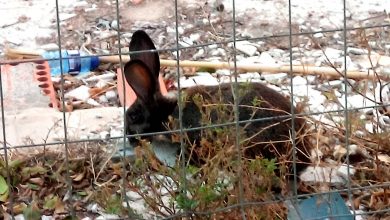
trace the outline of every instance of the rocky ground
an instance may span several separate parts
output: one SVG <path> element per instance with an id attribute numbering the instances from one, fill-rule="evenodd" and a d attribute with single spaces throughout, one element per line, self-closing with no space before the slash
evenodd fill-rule
<path id="1" fill-rule="evenodd" d="M 294 95 L 294 102 L 304 107 L 305 112 L 311 113 L 312 126 L 319 131 L 318 153 L 329 164 L 336 164 L 338 158 L 344 157 L 348 150 L 366 158 L 376 157 L 379 164 L 389 170 L 390 162 L 388 145 L 378 143 L 372 145 L 362 140 L 383 140 L 389 130 L 390 120 L 387 106 L 373 109 L 372 106 L 390 103 L 390 90 L 387 84 L 390 72 L 389 1 L 384 0 L 360 1 L 346 1 L 346 26 L 352 30 L 346 31 L 346 55 L 344 50 L 343 13 L 343 1 L 336 0 L 315 2 L 301 1 L 292 1 L 291 30 L 294 34 L 303 34 L 292 37 L 292 47 L 290 51 L 288 34 L 289 30 L 288 1 L 244 0 L 236 1 L 235 18 L 233 18 L 232 0 L 206 1 L 178 0 L 178 23 L 175 27 L 175 6 L 173 1 L 146 0 L 138 4 L 131 1 L 119 1 L 119 23 L 117 18 L 115 1 L 60 1 L 61 47 L 68 49 L 81 49 L 97 55 L 117 54 L 120 47 L 122 53 L 126 53 L 131 34 L 138 29 L 143 29 L 150 34 L 160 52 L 162 58 L 175 59 L 177 54 L 172 48 L 183 47 L 179 55 L 181 60 L 218 61 L 228 62 L 233 60 L 234 52 L 231 41 L 235 32 L 238 64 L 289 65 L 292 57 L 292 64 L 319 67 L 345 67 L 349 70 L 364 71 L 373 70 L 380 75 L 374 79 L 348 79 L 346 86 L 343 78 L 323 75 L 296 75 L 291 79 L 287 73 L 243 72 L 238 76 L 240 81 L 260 81 L 287 95 Z M 121 137 L 123 132 L 123 119 L 117 96 L 115 71 L 119 64 L 103 64 L 96 71 L 78 76 L 68 76 L 64 84 L 68 85 L 65 92 L 66 102 L 84 102 L 74 108 L 73 115 L 69 121 L 70 138 L 74 140 Z M 6 57 L 5 49 L 18 47 L 41 50 L 58 49 L 54 1 L 0 1 L 5 7 L 0 8 L 0 14 L 6 15 L 0 22 L 0 46 L 1 56 Z M 51 109 L 40 108 L 14 112 L 6 116 L 7 133 L 13 132 L 8 139 L 12 146 L 24 144 L 20 141 L 26 138 L 35 144 L 63 140 L 62 123 L 56 125 L 50 135 L 43 131 L 53 127 L 53 121 L 61 120 L 62 114 Z M 182 68 L 180 80 L 182 86 L 187 87 L 199 84 L 215 84 L 228 79 L 232 71 L 188 68 Z M 301 177 L 308 182 L 327 182 L 345 186 L 346 166 L 337 166 L 337 173 L 331 172 L 331 166 L 325 167 L 319 171 L 314 168 Z M 337 134 L 344 132 L 344 107 L 355 109 L 349 120 L 352 137 L 349 147 L 344 144 L 344 137 Z M 164 78 L 170 89 L 176 89 L 176 68 L 163 68 Z M 157 213 L 146 211 L 139 196 L 129 191 L 129 197 L 140 207 L 132 207 L 147 218 Z M 103 214 L 102 210 L 91 205 L 87 211 Z M 362 161 L 351 166 L 352 174 Z M 176 41 L 176 27 L 179 32 L 179 40 Z M 362 205 L 361 210 L 370 211 L 366 206 Z M 121 33 L 119 42 L 117 38 L 118 29 Z M 106 113 L 112 112 L 115 116 L 111 118 Z M 59 78 L 53 77 L 54 83 L 59 82 Z"/>

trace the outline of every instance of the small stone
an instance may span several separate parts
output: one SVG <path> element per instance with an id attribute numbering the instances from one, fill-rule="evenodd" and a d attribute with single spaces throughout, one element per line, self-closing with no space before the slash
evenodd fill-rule
<path id="1" fill-rule="evenodd" d="M 303 25 L 306 21 L 306 20 L 302 18 L 298 18 L 296 21 L 298 24 Z"/>
<path id="2" fill-rule="evenodd" d="M 181 51 L 180 50 L 178 51 L 172 51 L 172 54 L 175 58 L 176 60 L 178 56 L 179 58 L 181 55 Z"/>
<path id="3" fill-rule="evenodd" d="M 99 28 L 109 29 L 110 27 L 110 21 L 109 21 L 105 19 L 99 18 L 98 22 L 97 20 L 97 25 L 95 25 Z"/>
<path id="4" fill-rule="evenodd" d="M 189 37 L 189 39 L 193 42 L 198 42 L 201 36 L 201 34 L 199 33 L 193 33 L 195 34 L 191 34 Z"/>
<path id="5" fill-rule="evenodd" d="M 390 67 L 386 67 L 382 66 L 379 68 L 381 73 L 383 74 L 390 75 Z"/>
<path id="6" fill-rule="evenodd" d="M 213 56 L 219 56 L 223 57 L 226 56 L 226 51 L 224 49 L 220 48 L 217 48 L 213 50 L 209 53 Z"/>
<path id="7" fill-rule="evenodd" d="M 217 49 L 218 47 L 218 45 L 216 44 L 215 44 L 208 45 L 208 48 L 211 49 Z"/>
<path id="8" fill-rule="evenodd" d="M 333 34 L 333 38 L 336 39 L 341 39 L 341 37 L 339 33 L 337 32 L 336 32 Z"/>
<path id="9" fill-rule="evenodd" d="M 313 75 L 310 75 L 306 76 L 306 79 L 309 84 L 315 84 L 317 79 L 317 76 Z"/>
<path id="10" fill-rule="evenodd" d="M 351 95 L 353 96 L 348 96 L 347 99 L 348 109 L 362 108 L 364 107 L 371 106 L 375 106 L 375 103 L 371 100 L 361 95 Z M 344 94 L 340 97 L 338 97 L 338 99 L 341 105 L 345 108 L 345 94 Z"/>
<path id="11" fill-rule="evenodd" d="M 51 78 L 52 82 L 57 83 L 59 83 L 61 81 L 61 77 L 56 77 L 52 76 Z"/>
<path id="12" fill-rule="evenodd" d="M 46 51 L 57 50 L 59 49 L 58 45 L 54 43 L 51 43 L 47 44 L 40 46 L 40 49 L 42 49 Z"/>
<path id="13" fill-rule="evenodd" d="M 149 213 L 148 212 L 147 206 L 144 201 L 145 200 L 136 200 L 135 202 L 129 203 L 130 207 L 130 209 L 135 211 L 135 212 L 140 214 L 142 215 L 142 219 L 152 219 Z M 123 207 L 127 208 L 128 204 L 125 202 L 122 203 Z"/>
<path id="14" fill-rule="evenodd" d="M 230 76 L 232 74 L 231 70 L 227 69 L 219 69 L 217 70 L 216 70 L 215 74 L 220 75 L 226 76 Z"/>
<path id="15" fill-rule="evenodd" d="M 346 180 L 338 174 L 337 169 L 335 170 L 334 168 L 328 167 L 318 167 L 320 166 L 313 167 L 309 166 L 300 176 L 300 179 L 305 182 L 314 183 L 326 183 L 341 184 L 345 184 Z"/>
<path id="16" fill-rule="evenodd" d="M 88 81 L 86 82 L 91 82 L 95 81 L 104 80 L 108 82 L 114 81 L 113 80 L 115 76 L 116 78 L 116 73 L 114 72 L 108 71 L 103 74 L 99 75 L 95 75 L 84 80 Z"/>
<path id="17" fill-rule="evenodd" d="M 182 47 L 186 47 L 190 46 L 187 42 L 183 41 L 179 41 L 178 44 Z"/>
<path id="18" fill-rule="evenodd" d="M 337 87 L 341 86 L 343 83 L 343 81 L 341 80 L 331 80 L 333 81 L 329 81 L 328 84 L 332 87 L 334 88 Z"/>
<path id="19" fill-rule="evenodd" d="M 59 15 L 60 21 L 64 21 L 74 17 L 77 15 L 73 13 L 60 13 Z"/>
<path id="20" fill-rule="evenodd" d="M 348 56 L 347 55 L 344 59 L 344 55 L 343 57 L 341 57 L 335 60 L 334 64 L 337 66 L 340 66 L 341 69 L 344 69 L 345 68 L 344 61 L 346 60 L 347 65 L 345 66 L 347 66 L 347 70 L 352 71 L 359 70 L 358 66 L 354 63 L 352 61 L 350 57 Z"/>
<path id="21" fill-rule="evenodd" d="M 117 20 L 113 20 L 111 23 L 111 28 L 115 30 L 118 30 L 118 21 Z"/>
<path id="22" fill-rule="evenodd" d="M 128 200 L 134 201 L 139 200 L 143 198 L 139 193 L 133 191 L 130 191 L 126 192 L 126 196 L 130 199 Z"/>
<path id="23" fill-rule="evenodd" d="M 176 36 L 176 29 L 175 27 L 171 28 L 172 27 L 167 27 L 167 29 L 166 29 L 168 34 L 172 36 Z M 179 34 L 179 35 L 183 35 L 184 31 L 183 27 L 180 27 L 180 25 L 177 29 L 177 30 Z"/>
<path id="24" fill-rule="evenodd" d="M 272 49 L 266 52 L 269 53 L 272 57 L 277 59 L 282 57 L 283 54 L 285 54 L 285 51 L 281 49 L 276 48 Z"/>
<path id="25" fill-rule="evenodd" d="M 102 96 L 98 96 L 100 97 L 98 98 L 100 103 L 108 103 L 108 100 L 106 96 L 104 95 L 100 95 Z"/>
<path id="26" fill-rule="evenodd" d="M 349 180 L 350 176 L 354 175 L 356 171 L 356 169 L 354 169 L 352 165 L 346 166 L 348 165 L 344 165 L 340 166 L 337 170 L 337 175 L 347 180 L 348 178 Z"/>
<path id="27" fill-rule="evenodd" d="M 108 82 L 105 80 L 100 80 L 96 83 L 95 87 L 100 88 L 102 88 L 108 85 Z"/>
<path id="28" fill-rule="evenodd" d="M 317 60 L 314 65 L 317 67 L 323 66 L 322 65 L 322 61 L 321 60 Z"/>
<path id="29" fill-rule="evenodd" d="M 292 53 L 296 53 L 299 52 L 300 54 L 301 50 L 299 47 L 292 47 L 291 49 Z"/>
<path id="30" fill-rule="evenodd" d="M 321 33 L 317 33 L 312 36 L 315 38 L 323 38 L 324 36 L 324 34 L 320 32 Z"/>
<path id="31" fill-rule="evenodd" d="M 106 140 L 110 138 L 110 133 L 107 131 L 104 131 L 100 132 L 100 138 L 104 140 Z"/>
<path id="32" fill-rule="evenodd" d="M 195 82 L 198 85 L 203 85 L 208 86 L 217 85 L 219 84 L 216 78 L 212 76 L 210 74 L 208 75 L 203 75 L 199 76 L 191 77 Z"/>
<path id="33" fill-rule="evenodd" d="M 19 214 L 19 215 L 14 216 L 14 220 L 25 220 L 25 219 L 23 214 Z M 11 217 L 11 219 L 12 219 L 12 218 Z"/>
<path id="34" fill-rule="evenodd" d="M 311 57 L 302 57 L 300 60 L 301 63 L 306 64 L 310 64 L 308 65 L 315 63 L 315 58 Z"/>
<path id="35" fill-rule="evenodd" d="M 196 86 L 196 85 L 195 81 L 191 78 L 185 79 L 187 78 L 182 77 L 184 78 L 180 78 L 180 88 L 187 88 L 191 87 Z M 175 83 L 175 87 L 179 88 L 178 87 L 178 83 Z"/>
<path id="36" fill-rule="evenodd" d="M 88 135 L 82 134 L 84 135 L 80 135 L 79 139 L 80 137 L 80 140 L 88 140 L 89 139 Z"/>
<path id="37" fill-rule="evenodd" d="M 311 54 L 312 57 L 316 57 L 316 58 L 320 57 L 325 53 L 321 50 L 315 50 L 317 51 L 313 51 Z"/>
<path id="38" fill-rule="evenodd" d="M 86 205 L 88 206 L 86 207 L 89 212 L 95 213 L 99 213 L 99 212 L 101 209 L 99 205 L 95 203 L 91 203 L 93 204 Z"/>
<path id="39" fill-rule="evenodd" d="M 123 132 L 120 131 L 115 129 L 111 129 L 110 132 L 110 137 L 119 137 L 123 136 Z"/>
<path id="40" fill-rule="evenodd" d="M 347 49 L 347 53 L 350 53 L 356 55 L 364 55 L 368 54 L 368 50 L 364 49 L 349 47 Z"/>
<path id="41" fill-rule="evenodd" d="M 253 56 L 255 55 L 257 51 L 257 47 L 255 46 L 251 43 L 247 41 L 239 41 L 237 42 L 236 43 L 236 49 L 249 56 Z"/>
<path id="42" fill-rule="evenodd" d="M 276 84 L 282 81 L 288 77 L 288 74 L 286 73 L 277 73 L 275 74 L 263 74 L 262 77 L 268 82 L 272 83 L 276 83 Z"/>
<path id="43" fill-rule="evenodd" d="M 187 46 L 191 46 L 195 44 L 194 43 L 193 40 L 188 37 L 183 37 L 183 40 L 182 40 Z"/>
<path id="44" fill-rule="evenodd" d="M 340 57 L 343 53 L 341 50 L 339 50 L 331 48 L 326 48 L 325 52 L 326 56 L 330 59 L 336 59 Z"/>
<path id="45" fill-rule="evenodd" d="M 92 105 L 96 107 L 101 106 L 101 104 L 94 100 L 95 99 L 90 98 L 87 100 L 87 104 L 88 104 Z"/>
<path id="46" fill-rule="evenodd" d="M 65 98 L 74 98 L 79 100 L 84 101 L 88 100 L 90 96 L 89 91 L 90 88 L 84 85 L 83 85 L 79 87 L 70 91 L 65 94 Z"/>
<path id="47" fill-rule="evenodd" d="M 256 72 L 250 72 L 242 74 L 239 75 L 239 79 L 241 79 L 246 82 L 252 81 L 250 82 L 252 82 L 260 80 L 260 74 Z"/>
<path id="48" fill-rule="evenodd" d="M 92 132 L 88 134 L 88 139 L 91 139 L 96 140 L 100 139 L 100 135 L 96 133 L 92 133 Z"/>
<path id="49" fill-rule="evenodd" d="M 377 156 L 379 161 L 383 162 L 388 165 L 390 164 L 390 156 L 385 154 L 380 154 Z"/>
<path id="50" fill-rule="evenodd" d="M 106 97 L 108 101 L 116 101 L 117 99 L 117 95 L 115 91 L 111 90 L 109 92 L 108 90 L 105 94 Z"/>
<path id="51" fill-rule="evenodd" d="M 112 220 L 119 219 L 123 219 L 121 218 L 117 215 L 113 214 L 109 214 L 101 213 L 100 212 L 101 216 L 97 217 L 96 220 L 101 220 L 112 219 Z"/>
<path id="52" fill-rule="evenodd" d="M 193 57 L 194 60 L 197 60 L 204 57 L 205 52 L 203 48 L 202 48 L 198 50 L 197 53 L 194 54 Z"/>
<path id="53" fill-rule="evenodd" d="M 276 64 L 276 60 L 267 52 L 262 52 L 259 57 L 259 58 L 258 62 L 264 64 Z"/>
<path id="54" fill-rule="evenodd" d="M 307 85 L 307 80 L 304 78 L 300 76 L 295 76 L 293 79 L 293 86 L 298 86 Z"/>

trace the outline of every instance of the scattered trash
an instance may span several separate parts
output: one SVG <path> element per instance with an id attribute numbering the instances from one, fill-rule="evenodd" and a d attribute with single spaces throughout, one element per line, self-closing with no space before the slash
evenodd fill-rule
<path id="1" fill-rule="evenodd" d="M 294 206 L 294 201 L 290 201 L 288 218 L 289 220 L 312 219 L 328 219 L 349 220 L 353 220 L 354 218 L 346 204 L 344 200 L 339 193 L 335 192 L 331 192 L 312 196 L 310 198 L 302 200 L 298 202 L 298 207 Z"/>
<path id="2" fill-rule="evenodd" d="M 52 76 L 57 76 L 62 73 L 60 72 L 65 73 L 75 74 L 84 73 L 88 73 L 93 70 L 99 66 L 99 58 L 96 56 L 91 56 L 81 51 L 73 50 L 61 50 L 61 62 L 60 59 L 60 55 L 59 51 L 48 51 L 42 54 L 43 58 L 48 59 Z M 60 68 L 62 63 L 62 69 Z"/>
<path id="3" fill-rule="evenodd" d="M 48 105 L 61 110 L 64 103 L 68 121 L 68 138 L 79 140 L 102 139 L 108 149 L 113 146 L 120 148 L 114 156 L 118 161 L 124 156 L 135 159 L 134 149 L 124 139 L 123 107 L 131 104 L 137 98 L 125 84 L 127 101 L 124 101 L 121 68 L 119 56 L 107 56 L 122 51 L 122 61 L 126 62 L 130 57 L 125 53 L 134 30 L 145 29 L 152 37 L 160 51 L 162 68 L 160 82 L 162 93 L 177 89 L 177 78 L 184 89 L 196 85 L 215 85 L 221 82 L 231 82 L 237 72 L 238 82 L 255 81 L 262 82 L 286 95 L 294 95 L 292 99 L 309 113 L 329 111 L 331 113 L 310 115 L 315 132 L 332 131 L 319 140 L 317 160 L 321 162 L 320 166 L 310 167 L 301 177 L 305 183 L 315 187 L 320 184 L 330 188 L 343 186 L 350 181 L 359 184 L 358 177 L 374 178 L 373 165 L 386 171 L 390 163 L 388 152 L 377 143 L 387 143 L 389 137 L 385 135 L 390 125 L 390 118 L 384 108 L 377 111 L 372 106 L 390 102 L 388 85 L 373 82 L 379 77 L 388 82 L 390 70 L 389 39 L 372 40 L 383 30 L 375 28 L 365 30 L 367 45 L 362 45 L 361 33 L 355 29 L 349 32 L 347 50 L 345 55 L 342 33 L 319 32 L 339 28 L 342 24 L 342 10 L 335 10 L 336 5 L 322 2 L 294 1 L 294 31 L 320 31 L 311 37 L 297 35 L 290 44 L 287 37 L 256 39 L 247 38 L 286 34 L 287 27 L 282 17 L 288 17 L 287 10 L 275 10 L 275 1 L 263 1 L 261 5 L 250 0 L 236 6 L 237 38 L 235 56 L 233 61 L 233 43 L 220 43 L 234 38 L 231 19 L 232 5 L 226 1 L 216 1 L 212 4 L 193 1 L 178 5 L 181 18 L 179 27 L 174 27 L 173 2 L 161 2 L 165 10 L 152 10 L 148 8 L 154 1 L 133 0 L 125 4 L 119 4 L 121 12 L 126 11 L 130 5 L 132 13 L 121 13 L 120 23 L 111 11 L 103 15 L 100 11 L 112 8 L 114 3 L 110 1 L 89 2 L 85 1 L 63 1 L 60 8 L 61 48 L 56 40 L 55 10 L 43 13 L 51 0 L 38 1 L 16 1 L 23 9 L 4 17 L 0 22 L 0 56 L 7 56 L 4 60 L 15 65 L 22 59 L 32 59 L 42 56 L 50 60 L 50 67 L 34 71 L 31 63 L 15 66 L 1 64 L 5 111 L 12 111 L 6 113 L 7 141 L 10 146 L 21 145 L 27 136 L 36 145 L 46 138 L 43 134 L 53 126 L 53 121 L 61 122 L 62 114 L 47 107 Z M 338 192 L 327 195 L 318 195 L 301 201 L 295 211 L 289 205 L 289 218 L 325 218 L 330 215 L 345 215 L 344 219 L 350 219 L 350 211 Z M 350 26 L 389 23 L 380 0 L 350 3 L 352 14 L 348 10 Z M 177 148 L 154 148 L 158 160 L 169 166 L 174 166 Z M 347 108 L 366 108 L 350 111 L 351 136 L 360 137 L 348 146 L 343 145 L 345 120 L 343 112 Z M 64 141 L 64 129 L 61 124 L 48 135 L 47 141 Z M 372 205 L 376 198 L 388 194 L 376 191 L 365 203 L 371 206 L 358 206 L 360 212 L 376 210 Z M 149 214 L 147 205 L 131 194 L 131 198 L 138 201 L 130 204 L 133 209 Z M 99 219 L 119 217 L 105 214 L 98 206 L 90 206 L 87 210 L 100 215 Z M 346 66 L 349 78 L 347 86 L 341 74 Z M 62 61 L 63 76 L 60 73 L 59 51 L 62 48 Z M 26 53 L 15 52 L 14 47 L 28 48 Z M 290 75 L 290 61 L 293 65 L 291 70 L 300 76 Z M 180 59 L 182 67 L 176 68 L 176 59 Z M 358 143 L 361 139 L 370 140 L 369 143 Z M 37 78 L 39 82 L 30 81 L 30 76 Z M 172 49 L 182 47 L 179 54 Z M 108 141 L 109 136 L 120 139 Z M 96 114 L 106 109 L 110 112 Z M 349 161 L 348 167 L 345 160 L 348 155 Z M 197 14 L 201 7 L 203 15 Z M 22 96 L 27 98 L 14 101 Z M 13 6 L 16 2 L 6 2 Z M 374 182 L 384 182 L 375 178 Z M 170 197 L 162 197 L 169 202 Z M 45 108 L 30 109 L 37 106 Z M 213 71 L 204 70 L 205 66 Z M 176 40 L 177 30 L 180 36 Z M 118 40 L 118 29 L 121 33 Z"/>

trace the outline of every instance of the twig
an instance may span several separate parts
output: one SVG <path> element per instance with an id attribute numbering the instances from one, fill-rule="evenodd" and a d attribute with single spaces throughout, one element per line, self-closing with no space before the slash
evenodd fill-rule
<path id="1" fill-rule="evenodd" d="M 94 98 L 112 89 L 116 88 L 116 85 L 112 85 L 114 86 L 111 86 L 101 90 L 101 91 L 91 96 L 90 98 Z"/>

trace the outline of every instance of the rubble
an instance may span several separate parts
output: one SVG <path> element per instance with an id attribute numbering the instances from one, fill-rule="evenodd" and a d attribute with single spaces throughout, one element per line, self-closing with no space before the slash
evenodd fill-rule
<path id="1" fill-rule="evenodd" d="M 97 2 L 72 0 L 60 3 L 61 46 L 65 49 L 79 49 L 83 47 L 98 56 L 121 52 L 125 54 L 133 32 L 138 29 L 146 29 L 161 51 L 159 56 L 169 59 L 177 59 L 176 47 L 183 47 L 178 56 L 182 60 L 234 61 L 233 56 L 235 51 L 236 61 L 241 64 L 290 65 L 317 66 L 328 66 L 363 71 L 373 70 L 385 76 L 390 75 L 389 38 L 372 39 L 379 32 L 389 32 L 389 27 L 366 29 L 367 45 L 362 44 L 361 33 L 356 30 L 348 31 L 347 51 L 344 58 L 343 32 L 322 33 L 294 36 L 291 51 L 288 37 L 266 38 L 280 34 L 287 36 L 289 31 L 284 18 L 288 18 L 287 2 L 283 1 L 267 1 L 257 2 L 248 0 L 237 6 L 236 23 L 236 50 L 233 51 L 233 43 L 224 42 L 233 39 L 231 1 L 226 0 L 213 4 L 183 0 L 179 1 L 179 25 L 176 29 L 172 3 L 144 1 L 119 1 L 120 12 L 123 16 L 119 21 L 114 10 L 114 3 L 110 1 Z M 294 103 L 301 105 L 314 121 L 327 129 L 339 129 L 345 122 L 345 109 L 356 109 L 352 114 L 353 125 L 363 123 L 359 129 L 350 132 L 358 137 L 367 138 L 390 130 L 390 116 L 375 106 L 390 103 L 389 86 L 360 80 L 345 80 L 341 77 L 328 78 L 323 75 L 292 75 L 288 72 L 273 73 L 261 72 L 239 72 L 237 80 L 241 82 L 261 82 L 288 96 L 294 95 Z M 69 138 L 75 140 L 107 139 L 114 137 L 124 137 L 123 107 L 119 107 L 116 70 L 120 64 L 103 64 L 95 71 L 85 75 L 67 75 L 63 78 L 51 77 L 59 97 L 64 94 L 64 103 L 72 106 L 73 112 L 67 113 Z M 41 50 L 59 49 L 56 36 L 55 5 L 52 1 L 0 1 L 16 11 L 0 21 L 0 57 L 6 47 L 26 47 Z M 346 165 L 343 160 L 349 150 L 350 156 L 357 154 L 372 159 L 375 153 L 363 151 L 365 146 L 350 144 L 348 148 L 339 144 L 343 139 L 334 135 L 329 136 L 335 143 L 319 146 L 322 158 L 331 157 L 323 166 L 312 166 L 301 177 L 305 183 L 327 183 L 343 187 L 362 168 L 357 164 Z M 22 141 L 30 134 L 34 143 L 62 141 L 64 136 L 61 123 L 47 136 L 54 121 L 61 120 L 62 114 L 49 109 L 25 109 L 17 114 L 6 115 L 7 139 L 11 146 L 22 145 Z M 342 5 L 321 2 L 293 1 L 293 32 L 324 31 L 343 27 Z M 172 80 L 177 89 L 179 79 L 181 89 L 199 85 L 216 85 L 221 82 L 231 82 L 235 71 L 226 69 L 208 70 L 182 67 L 178 77 L 175 68 L 164 68 L 162 72 L 166 81 Z M 362 23 L 366 25 L 390 23 L 384 8 L 390 8 L 389 2 L 375 0 L 349 3 L 348 26 L 352 27 Z M 131 208 L 152 217 L 140 197 L 129 191 L 128 196 L 133 202 Z M 163 149 L 155 149 L 160 160 L 173 167 L 175 153 Z M 114 218 L 119 216 L 105 214 L 95 206 L 90 206 L 89 211 L 102 215 L 97 219 Z M 148 4 L 165 7 L 170 10 L 159 13 L 151 13 L 147 10 Z M 387 152 L 378 152 L 377 160 L 388 166 L 390 162 Z M 32 12 L 26 15 L 24 10 L 18 8 L 28 8 Z M 103 8 L 108 10 L 106 14 L 100 14 Z M 176 42 L 176 30 L 180 37 Z M 317 114 L 325 111 L 331 111 L 326 114 Z M 246 37 L 262 38 L 253 40 Z M 11 130 L 20 132 L 14 135 Z M 120 30 L 120 41 L 117 39 Z"/>

